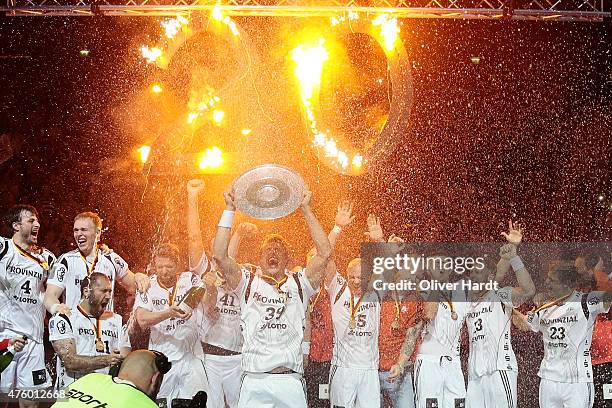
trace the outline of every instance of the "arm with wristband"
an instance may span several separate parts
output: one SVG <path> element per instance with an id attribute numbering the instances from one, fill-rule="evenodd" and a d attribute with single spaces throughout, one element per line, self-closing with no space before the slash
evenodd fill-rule
<path id="1" fill-rule="evenodd" d="M 231 229 L 233 222 L 236 208 L 234 204 L 233 192 L 225 192 L 224 196 L 226 207 L 218 224 L 217 232 L 213 244 L 213 257 L 217 265 L 223 274 L 226 281 L 231 289 L 235 289 L 239 284 L 241 277 L 240 267 L 233 258 L 229 256 L 228 249 L 231 237 Z"/>
<path id="2" fill-rule="evenodd" d="M 512 301 L 515 308 L 535 295 L 535 286 L 531 277 L 520 257 L 517 255 L 517 247 L 522 242 L 523 234 L 523 229 L 520 223 L 514 222 L 514 224 L 510 219 L 508 232 L 501 232 L 508 243 L 500 249 L 501 262 L 503 260 L 509 264 L 515 273 L 519 286 L 512 288 Z M 498 264 L 498 273 L 496 276 L 499 282 L 504 276 L 500 276 L 499 263 Z"/>

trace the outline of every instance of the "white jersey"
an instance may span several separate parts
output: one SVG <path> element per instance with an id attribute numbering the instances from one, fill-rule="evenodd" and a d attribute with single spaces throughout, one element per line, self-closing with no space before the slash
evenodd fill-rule
<path id="1" fill-rule="evenodd" d="M 337 273 L 327 289 L 331 300 L 331 310 L 334 333 L 334 339 L 332 364 L 339 367 L 362 369 L 379 369 L 379 351 L 378 342 L 380 323 L 381 301 L 382 295 L 375 291 L 371 291 L 364 294 L 360 304 L 358 295 L 353 295 L 343 277 Z M 354 317 L 354 328 L 351 328 L 351 296 L 353 297 Z"/>
<path id="2" fill-rule="evenodd" d="M 263 373 L 281 367 L 286 367 L 298 373 L 303 373 L 303 361 L 302 346 L 306 309 L 310 298 L 315 292 L 303 271 L 295 273 L 285 271 L 286 280 L 280 287 L 282 294 L 277 291 L 274 285 L 269 283 L 256 273 L 243 269 L 241 279 L 235 291 L 240 300 L 241 322 L 244 338 L 242 368 L 244 372 Z"/>
<path id="3" fill-rule="evenodd" d="M 88 274 L 88 270 L 92 267 L 93 260 L 85 260 L 78 249 L 63 254 L 59 257 L 50 272 L 48 283 L 64 289 L 65 304 L 72 308 L 79 304 L 81 300 L 81 282 Z M 129 270 L 128 264 L 115 252 L 105 255 L 98 249 L 97 262 L 92 272 L 98 272 L 108 276 L 111 282 L 112 292 L 111 299 L 107 306 L 107 311 L 114 311 L 113 307 L 114 291 L 117 279 L 122 280 L 127 274 Z"/>
<path id="4" fill-rule="evenodd" d="M 516 358 L 512 348 L 511 339 L 511 323 L 513 307 L 511 287 L 507 287 L 494 291 L 487 292 L 481 300 L 470 302 L 470 309 L 466 317 L 466 321 L 469 338 L 469 356 L 468 363 L 470 379 L 493 373 L 498 370 L 518 371 Z"/>
<path id="5" fill-rule="evenodd" d="M 199 335 L 202 326 L 207 325 L 202 305 L 193 310 L 192 316 L 187 320 L 173 317 L 165 320 L 151 327 L 151 331 L 149 343 L 149 348 L 164 353 L 170 361 L 177 361 L 182 359 L 185 355 L 192 354 L 200 358 L 203 356 Z M 198 285 L 202 280 L 190 272 L 184 272 L 179 275 L 175 288 L 166 288 L 160 285 L 155 274 L 151 276 L 151 285 L 146 294 L 137 293 L 134 305 L 134 310 L 142 308 L 151 312 L 158 312 L 166 310 L 173 304 L 178 305 L 185 296 L 191 287 Z"/>
<path id="6" fill-rule="evenodd" d="M 243 338 L 241 328 L 240 300 L 238 295 L 234 291 L 224 289 L 222 286 L 217 288 L 217 300 L 215 308 L 218 314 L 218 319 L 210 327 L 207 333 L 202 337 L 202 341 L 208 344 L 228 350 L 241 353 L 243 344 Z"/>
<path id="7" fill-rule="evenodd" d="M 463 291 L 457 290 L 452 293 L 451 301 L 446 301 L 438 302 L 436 317 L 427 323 L 423 331 L 421 344 L 418 355 L 442 356 L 459 357 L 460 349 L 460 341 L 461 329 L 470 306 Z M 454 310 L 456 319 L 452 319 Z M 452 311 L 449 303 L 452 303 Z"/>
<path id="8" fill-rule="evenodd" d="M 104 312 L 99 320 L 92 316 L 88 316 L 81 308 L 76 307 L 71 310 L 71 316 L 59 314 L 54 315 L 49 321 L 49 341 L 53 341 L 70 339 L 74 341 L 76 348 L 76 354 L 82 356 L 95 356 L 112 354 L 114 350 L 119 350 L 121 346 L 120 339 L 122 324 L 122 316 L 109 312 Z M 68 371 L 59 357 L 57 357 L 57 377 L 56 388 L 64 388 L 88 373 Z M 96 351 L 96 340 L 98 333 L 104 345 L 104 351 L 100 352 Z M 91 372 L 108 374 L 109 367 L 104 367 Z"/>
<path id="9" fill-rule="evenodd" d="M 528 322 L 534 331 L 543 333 L 544 355 L 538 374 L 543 379 L 559 382 L 574 383 L 588 383 L 593 382 L 590 348 L 594 323 L 599 313 L 606 313 L 602 298 L 603 292 L 585 293 L 574 291 L 564 304 L 552 306 L 528 315 Z"/>
<path id="10" fill-rule="evenodd" d="M 11 239 L 0 237 L 0 334 L 6 337 L 13 337 L 19 335 L 26 335 L 29 339 L 41 344 L 43 340 L 45 310 L 43 302 L 45 290 L 44 286 L 48 273 L 48 269 L 55 261 L 54 255 L 49 251 L 43 248 L 39 254 L 24 255 Z"/>

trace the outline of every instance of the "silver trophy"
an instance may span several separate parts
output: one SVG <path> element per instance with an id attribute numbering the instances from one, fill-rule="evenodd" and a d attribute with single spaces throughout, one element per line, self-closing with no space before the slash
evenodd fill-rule
<path id="1" fill-rule="evenodd" d="M 269 220 L 280 218 L 290 214 L 300 206 L 305 185 L 302 177 L 287 167 L 274 164 L 265 164 L 249 170 L 237 178 L 233 183 L 234 201 L 237 208 L 242 212 L 256 219 Z"/>

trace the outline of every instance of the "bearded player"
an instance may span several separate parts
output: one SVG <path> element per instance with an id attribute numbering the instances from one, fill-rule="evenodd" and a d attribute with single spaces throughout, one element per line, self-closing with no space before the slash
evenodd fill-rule
<path id="1" fill-rule="evenodd" d="M 255 272 L 243 268 L 228 256 L 228 248 L 235 209 L 233 193 L 224 193 L 226 208 L 219 223 L 213 249 L 214 257 L 230 288 L 234 288 L 239 298 L 244 339 L 242 354 L 243 377 L 238 406 L 246 408 L 260 406 L 289 407 L 306 407 L 307 403 L 302 379 L 303 367 L 302 343 L 304 334 L 303 324 L 309 300 L 319 285 L 331 253 L 331 247 L 327 236 L 310 207 L 312 193 L 305 189 L 301 204 L 301 211 L 307 224 L 317 252 L 308 265 L 300 272 L 290 273 L 288 269 L 289 248 L 285 239 L 279 235 L 272 235 L 266 238 L 261 246 L 260 265 Z"/>
<path id="2" fill-rule="evenodd" d="M 50 387 L 50 379 L 45 367 L 43 337 L 45 309 L 43 305 L 44 283 L 47 277 L 49 268 L 55 261 L 54 255 L 46 249 L 37 246 L 40 226 L 36 209 L 28 205 L 18 205 L 11 208 L 6 218 L 13 233 L 12 239 L 0 238 L 0 340 L 12 339 L 18 336 L 23 336 L 28 339 L 23 350 L 15 354 L 14 359 L 2 373 L 0 384 L 2 392 L 18 389 L 42 389 Z M 20 399 L 19 403 L 21 407 L 37 407 L 37 402 Z"/>

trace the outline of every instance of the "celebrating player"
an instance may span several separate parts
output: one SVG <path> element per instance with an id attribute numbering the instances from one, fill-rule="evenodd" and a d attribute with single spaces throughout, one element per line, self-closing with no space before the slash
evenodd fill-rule
<path id="1" fill-rule="evenodd" d="M 592 366 L 590 348 L 594 323 L 598 315 L 607 312 L 611 305 L 610 293 L 604 292 L 583 293 L 576 290 L 578 275 L 573 262 L 558 262 L 551 267 L 547 278 L 548 293 L 544 297 L 548 299 L 542 303 L 526 316 L 517 312 L 515 321 L 520 328 L 542 333 L 544 342 L 544 356 L 538 374 L 541 379 L 539 391 L 539 403 L 541 408 L 589 408 L 593 406 L 594 391 Z"/>
<path id="2" fill-rule="evenodd" d="M 226 404 L 231 408 L 237 407 L 240 388 L 242 337 L 240 325 L 240 308 L 237 296 L 224 282 L 218 271 L 214 261 L 210 262 L 205 255 L 199 217 L 198 202 L 199 196 L 204 190 L 204 184 L 203 180 L 193 179 L 187 183 L 188 201 L 189 265 L 197 265 L 194 269 L 194 273 L 200 274 L 207 271 L 203 277 L 207 288 L 204 301 L 206 314 L 210 321 L 200 328 L 200 337 L 204 354 L 204 367 L 206 371 L 209 387 L 207 406 L 213 408 L 224 408 Z M 233 258 L 241 241 L 244 237 L 257 233 L 257 227 L 249 223 L 241 223 L 237 228 L 231 239 L 229 252 Z"/>
<path id="3" fill-rule="evenodd" d="M 463 374 L 459 358 L 460 354 L 460 333 L 469 307 L 465 294 L 460 289 L 452 291 L 435 291 L 426 295 L 426 301 L 424 305 L 424 319 L 427 321 L 423 330 L 422 340 L 416 360 L 414 369 L 415 403 L 417 408 L 464 408 L 466 391 Z M 439 266 L 440 262 L 433 262 L 435 266 L 428 269 L 429 278 L 442 282 L 449 282 L 451 270 Z M 433 256 L 428 259 L 441 258 Z"/>
<path id="4" fill-rule="evenodd" d="M 308 364 L 305 371 L 305 377 L 307 389 L 308 405 L 312 408 L 321 408 L 329 406 L 328 395 L 324 390 L 329 388 L 329 376 L 333 354 L 333 338 L 334 334 L 331 313 L 331 304 L 327 289 L 336 273 L 336 265 L 332 258 L 328 263 L 325 274 L 317 291 L 310 300 L 308 321 L 310 325 L 310 343 L 308 347 Z M 335 248 L 337 240 L 342 230 L 347 227 L 354 221 L 355 217 L 352 213 L 353 206 L 350 202 L 346 201 L 339 204 L 337 210 L 335 218 L 335 225 L 328 235 L 328 239 L 332 248 Z M 307 255 L 308 260 L 316 254 L 316 248 L 312 248 Z"/>
<path id="5" fill-rule="evenodd" d="M 509 221 L 509 233 L 502 233 L 508 242 L 500 249 L 501 258 L 498 264 L 498 273 L 494 281 L 501 282 L 510 265 L 515 272 L 519 287 L 505 287 L 498 290 L 490 290 L 474 291 L 470 293 L 470 310 L 467 315 L 466 322 L 468 330 L 470 350 L 468 364 L 469 375 L 466 400 L 466 408 L 513 408 L 517 406 L 517 363 L 511 342 L 511 324 L 513 308 L 519 306 L 534 295 L 535 289 L 533 282 L 523 263 L 515 252 L 522 239 L 522 229 L 520 224 Z M 486 268 L 475 268 L 470 271 L 470 281 L 478 283 L 485 283 L 493 280 L 493 274 Z"/>
<path id="6" fill-rule="evenodd" d="M 137 290 L 141 293 L 145 293 L 149 286 L 149 277 L 142 273 L 134 273 L 130 271 L 126 262 L 120 256 L 113 252 L 104 254 L 98 246 L 102 230 L 102 220 L 96 213 L 86 212 L 76 215 L 74 222 L 74 238 L 78 248 L 61 255 L 51 270 L 44 299 L 45 306 L 52 315 L 58 312 L 69 315 L 71 311 L 81 300 L 81 280 L 95 272 L 99 272 L 108 276 L 111 282 L 112 295 L 107 307 L 109 311 L 113 311 L 113 301 L 115 282 L 117 281 L 131 294 Z M 60 303 L 60 297 L 65 294 L 65 303 Z"/>
<path id="7" fill-rule="evenodd" d="M 17 205 L 10 209 L 7 216 L 8 223 L 13 233 L 11 240 L 0 237 L 0 340 L 9 339 L 25 335 L 27 341 L 23 350 L 17 353 L 12 361 L 2 374 L 0 384 L 0 391 L 5 392 L 16 389 L 41 389 L 49 387 L 51 383 L 44 362 L 43 336 L 45 311 L 42 301 L 44 293 L 44 283 L 47 277 L 49 267 L 53 265 L 55 258 L 51 252 L 37 246 L 40 226 L 36 209 L 28 205 Z M 37 407 L 37 402 L 20 399 L 19 403 L 21 407 Z"/>
<path id="8" fill-rule="evenodd" d="M 49 321 L 49 338 L 58 356 L 56 388 L 62 389 L 88 373 L 95 372 L 107 374 L 110 366 L 122 362 L 122 357 L 119 352 L 120 346 L 119 342 L 122 325 L 122 316 L 106 310 L 107 305 L 111 300 L 112 286 L 109 278 L 103 274 L 94 271 L 89 277 L 85 277 L 81 282 L 83 295 L 82 300 L 72 311 L 71 315 L 55 314 Z"/>
<path id="9" fill-rule="evenodd" d="M 155 274 L 151 276 L 151 286 L 146 293 L 137 295 L 134 307 L 136 319 L 140 327 L 151 329 L 149 348 L 164 353 L 172 364 L 172 368 L 164 377 L 158 397 L 162 406 L 171 407 L 173 399 L 191 400 L 198 391 L 207 391 L 206 375 L 202 361 L 203 355 L 199 338 L 200 327 L 206 323 L 203 309 L 200 305 L 191 311 L 186 311 L 179 306 L 189 290 L 200 283 L 200 278 L 189 272 L 178 273 L 180 263 L 178 247 L 171 244 L 163 244 L 157 249 L 154 259 Z"/>
<path id="10" fill-rule="evenodd" d="M 306 407 L 306 398 L 302 384 L 303 362 L 302 350 L 303 330 L 306 309 L 310 298 L 318 287 L 331 253 L 330 243 L 310 206 L 312 192 L 305 190 L 301 204 L 301 210 L 307 224 L 317 252 L 303 271 L 291 274 L 288 270 L 289 250 L 286 240 L 281 235 L 272 235 L 266 238 L 262 244 L 259 269 L 261 273 L 255 273 L 239 266 L 227 253 L 235 208 L 233 193 L 225 193 L 226 208 L 219 223 L 213 249 L 214 257 L 230 288 L 235 288 L 235 293 L 239 296 L 244 340 L 242 359 L 243 378 L 238 407 L 270 406 L 281 407 Z"/>
<path id="11" fill-rule="evenodd" d="M 388 291 L 383 300 L 381 311 L 381 320 L 379 340 L 380 359 L 379 366 L 379 373 L 382 396 L 388 396 L 393 408 L 414 408 L 414 394 L 412 376 L 412 369 L 416 355 L 415 351 L 423 323 L 423 300 L 415 291 L 395 291 Z M 422 270 L 400 269 L 396 271 L 395 283 L 410 281 L 416 284 L 421 277 Z M 389 242 L 399 242 L 396 237 Z"/>
<path id="12" fill-rule="evenodd" d="M 380 387 L 378 371 L 379 365 L 379 352 L 378 343 L 382 295 L 376 290 L 365 290 L 363 281 L 361 259 L 357 258 L 348 263 L 346 279 L 337 273 L 328 286 L 334 331 L 334 342 L 333 355 L 330 373 L 330 398 L 332 406 L 351 407 L 380 407 Z M 384 242 L 383 232 L 378 218 L 371 213 L 367 218 L 368 230 L 367 234 L 374 242 Z"/>

